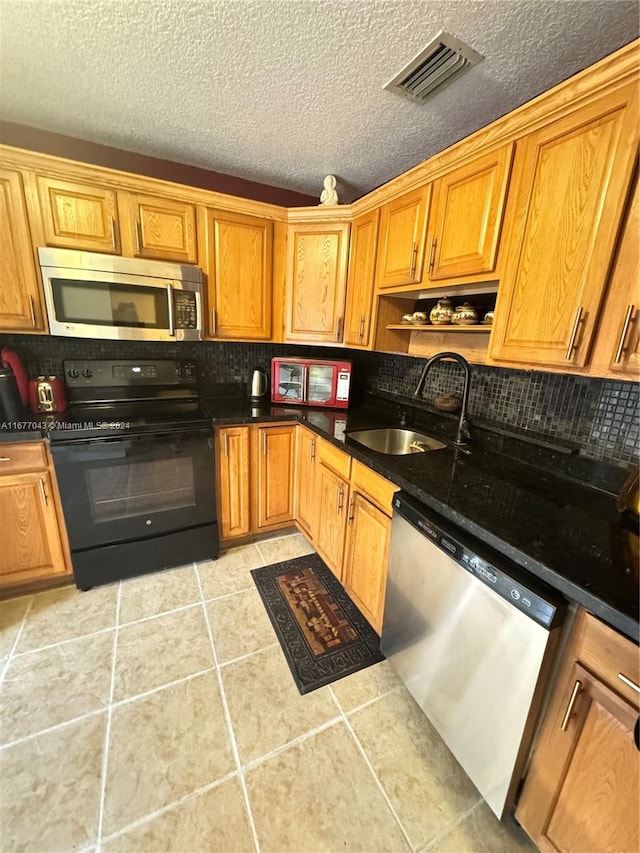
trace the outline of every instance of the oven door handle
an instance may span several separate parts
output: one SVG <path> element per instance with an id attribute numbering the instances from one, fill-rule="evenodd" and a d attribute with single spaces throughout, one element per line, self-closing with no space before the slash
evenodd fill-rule
<path id="1" fill-rule="evenodd" d="M 65 440 L 58 442 L 54 442 L 53 447 L 57 446 L 61 447 L 78 446 L 98 443 L 107 444 L 119 443 L 123 441 L 144 440 L 163 438 L 173 438 L 184 435 L 193 436 L 199 434 L 210 437 L 213 433 L 212 428 L 204 427 L 196 427 L 192 429 L 186 427 L 178 430 L 170 431 L 152 432 L 131 434 L 123 434 L 116 436 Z"/>
<path id="2" fill-rule="evenodd" d="M 168 334 L 173 337 L 175 334 L 174 305 L 174 300 L 173 287 L 171 283 L 167 283 L 168 312 L 168 326 L 169 324 Z"/>

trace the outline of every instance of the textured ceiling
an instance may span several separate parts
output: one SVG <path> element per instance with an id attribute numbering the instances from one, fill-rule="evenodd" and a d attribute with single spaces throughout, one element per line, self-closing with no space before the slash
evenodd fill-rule
<path id="1" fill-rule="evenodd" d="M 0 0 L 0 106 L 5 120 L 318 195 L 327 172 L 338 175 L 341 202 L 351 200 L 437 152 L 637 37 L 639 3 L 620 0 L 489 0 L 207 0 Z M 487 58 L 421 107 L 381 90 L 383 85 L 443 28 L 464 41 Z"/>

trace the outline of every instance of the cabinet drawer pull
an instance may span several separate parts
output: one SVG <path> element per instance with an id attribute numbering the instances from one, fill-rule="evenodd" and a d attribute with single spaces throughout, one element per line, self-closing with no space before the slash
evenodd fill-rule
<path id="1" fill-rule="evenodd" d="M 316 441 L 312 440 L 310 442 L 309 461 L 311 464 L 314 460 L 315 456 L 315 442 Z"/>
<path id="2" fill-rule="evenodd" d="M 266 432 L 262 431 L 262 445 L 263 455 L 266 456 L 267 454 L 267 449 Z"/>
<path id="3" fill-rule="evenodd" d="M 39 478 L 38 483 L 39 483 L 39 487 L 41 499 L 43 505 L 46 509 L 48 503 L 44 483 L 42 479 L 43 478 Z"/>
<path id="4" fill-rule="evenodd" d="M 116 248 L 116 244 L 115 223 L 115 219 L 112 215 L 110 218 L 110 226 L 111 242 L 114 249 Z"/>
<path id="5" fill-rule="evenodd" d="M 635 306 L 631 303 L 627 308 L 621 333 L 614 359 L 614 364 L 619 364 L 621 360 L 625 342 Z"/>
<path id="6" fill-rule="evenodd" d="M 575 347 L 575 342 L 578 330 L 579 325 L 581 321 L 582 312 L 583 310 L 581 305 L 577 310 L 568 347 L 565 358 L 569 361 L 573 358 L 573 351 Z"/>
<path id="7" fill-rule="evenodd" d="M 429 272 L 432 272 L 435 262 L 435 255 L 437 243 L 437 239 L 433 236 L 431 241 L 429 263 Z"/>
<path id="8" fill-rule="evenodd" d="M 4 457 L 0 457 L 0 462 L 9 462 L 11 461 L 11 457 L 6 457 L 2 456 Z"/>
<path id="9" fill-rule="evenodd" d="M 223 434 L 223 439 L 224 453 L 225 457 L 228 457 L 228 435 L 226 431 Z"/>
<path id="10" fill-rule="evenodd" d="M 561 730 L 566 731 L 570 720 L 577 697 L 582 688 L 582 683 L 580 680 L 576 680 L 561 725 Z"/>
<path id="11" fill-rule="evenodd" d="M 213 337 L 214 336 L 216 335 L 216 311 L 213 307 L 211 311 L 212 325 L 211 333 Z"/>
<path id="12" fill-rule="evenodd" d="M 415 241 L 412 247 L 412 256 L 409 277 L 412 278 L 415 276 L 417 259 L 418 245 Z"/>
<path id="13" fill-rule="evenodd" d="M 361 315 L 360 318 L 359 325 L 358 340 L 360 343 L 363 339 L 364 335 L 364 329 L 365 319 L 364 315 Z"/>
<path id="14" fill-rule="evenodd" d="M 341 340 L 342 336 L 342 318 L 339 318 L 337 322 L 336 335 L 336 341 L 338 342 Z"/>
<path id="15" fill-rule="evenodd" d="M 34 301 L 33 297 L 29 295 L 29 306 L 31 322 L 34 327 L 37 325 L 36 321 Z"/>
<path id="16" fill-rule="evenodd" d="M 339 486 L 337 494 L 337 503 L 336 507 L 337 513 L 341 512 L 343 504 L 343 486 Z"/>
<path id="17" fill-rule="evenodd" d="M 353 511 L 354 501 L 353 497 L 351 497 L 349 501 L 348 511 L 347 516 L 347 523 L 350 524 L 354 519 Z"/>
<path id="18" fill-rule="evenodd" d="M 136 242 L 136 248 L 138 255 L 141 251 L 142 240 L 141 229 L 141 225 L 139 220 L 136 220 L 135 226 Z"/>
<path id="19" fill-rule="evenodd" d="M 622 681 L 626 685 L 636 692 L 640 694 L 640 686 L 638 685 L 622 673 L 618 673 L 618 679 Z"/>

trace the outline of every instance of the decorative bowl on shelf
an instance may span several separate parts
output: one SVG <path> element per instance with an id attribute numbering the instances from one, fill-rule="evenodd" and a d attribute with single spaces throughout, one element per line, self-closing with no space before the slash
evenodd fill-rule
<path id="1" fill-rule="evenodd" d="M 401 322 L 405 324 L 412 324 L 413 322 L 413 314 L 406 314 L 402 316 L 402 318 Z"/>
<path id="2" fill-rule="evenodd" d="M 442 297 L 431 310 L 429 317 L 432 324 L 437 325 L 450 325 L 453 312 L 453 305 L 451 301 L 448 297 Z"/>
<path id="3" fill-rule="evenodd" d="M 484 325 L 492 325 L 492 324 L 494 320 L 494 309 L 487 311 L 484 316 L 482 323 Z"/>
<path id="4" fill-rule="evenodd" d="M 428 323 L 427 313 L 421 312 L 414 312 L 412 316 L 412 323 L 416 325 L 423 325 Z"/>
<path id="5" fill-rule="evenodd" d="M 469 302 L 466 302 L 461 305 L 456 307 L 451 316 L 451 322 L 455 325 L 476 325 L 478 322 L 478 314 L 476 310 Z"/>

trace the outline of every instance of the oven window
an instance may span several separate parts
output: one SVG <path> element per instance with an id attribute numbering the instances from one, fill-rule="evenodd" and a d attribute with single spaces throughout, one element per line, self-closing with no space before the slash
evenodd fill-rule
<path id="1" fill-rule="evenodd" d="M 59 322 L 80 323 L 94 325 L 157 329 L 167 329 L 169 324 L 168 311 L 168 296 L 166 287 L 159 287 L 110 283 L 101 281 L 87 281 L 53 278 L 51 282 L 56 318 Z"/>
<path id="2" fill-rule="evenodd" d="M 166 460 L 129 463 L 91 469 L 86 472 L 87 485 L 92 515 L 95 522 L 108 522 L 120 519 L 195 506 L 196 502 L 193 462 L 191 456 Z"/>

